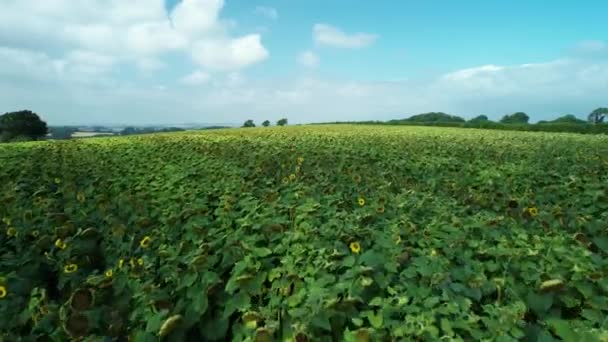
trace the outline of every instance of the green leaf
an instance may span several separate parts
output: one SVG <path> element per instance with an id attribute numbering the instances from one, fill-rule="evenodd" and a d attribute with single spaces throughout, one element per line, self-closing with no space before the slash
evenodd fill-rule
<path id="1" fill-rule="evenodd" d="M 273 253 L 271 249 L 263 247 L 264 248 L 255 248 L 253 252 L 253 254 L 257 256 L 262 258 L 270 255 Z"/>
<path id="2" fill-rule="evenodd" d="M 599 248 L 606 253 L 608 253 L 608 238 L 604 237 L 597 237 L 593 239 L 592 240 L 594 244 Z"/>
<path id="3" fill-rule="evenodd" d="M 527 297 L 527 306 L 537 314 L 537 315 L 542 316 L 549 310 L 553 303 L 553 294 L 545 294 L 539 295 L 533 292 L 530 292 Z"/>
<path id="4" fill-rule="evenodd" d="M 318 312 L 313 318 L 311 322 L 311 324 L 327 331 L 331 331 L 332 329 L 328 315 L 324 312 Z"/>
<path id="5" fill-rule="evenodd" d="M 361 313 L 366 316 L 370 323 L 372 327 L 378 329 L 382 328 L 383 324 L 383 314 L 382 310 L 378 310 L 377 314 L 372 311 L 368 311 Z"/>
<path id="6" fill-rule="evenodd" d="M 354 256 L 350 255 L 343 260 L 342 264 L 346 267 L 350 268 L 354 266 L 355 262 L 356 261 Z"/>
<path id="7" fill-rule="evenodd" d="M 557 335 L 565 341 L 580 341 L 579 336 L 572 328 L 567 321 L 559 319 L 551 318 L 553 319 L 547 319 L 546 322 L 552 329 L 555 333 Z"/>
<path id="8" fill-rule="evenodd" d="M 152 315 L 147 321 L 146 323 L 146 327 L 145 331 L 151 333 L 156 333 L 160 328 L 163 322 L 165 317 L 167 316 L 167 312 L 166 311 L 162 311 Z"/>

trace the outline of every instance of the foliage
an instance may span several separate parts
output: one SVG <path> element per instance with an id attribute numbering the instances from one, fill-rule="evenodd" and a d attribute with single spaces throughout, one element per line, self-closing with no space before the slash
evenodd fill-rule
<path id="1" fill-rule="evenodd" d="M 441 112 L 429 112 L 431 113 L 426 113 L 414 115 L 408 118 L 399 120 L 393 120 L 393 122 L 398 121 L 404 122 L 419 123 L 430 123 L 439 122 L 443 123 L 462 122 L 466 122 L 463 118 Z"/>
<path id="2" fill-rule="evenodd" d="M 277 121 L 277 126 L 286 126 L 288 124 L 288 120 L 287 118 L 283 118 Z"/>
<path id="3" fill-rule="evenodd" d="M 483 122 L 487 122 L 490 121 L 488 117 L 485 115 L 479 115 L 469 120 L 468 122 L 473 123 Z"/>
<path id="4" fill-rule="evenodd" d="M 132 341 L 242 341 L 246 340 L 349 341 L 417 340 L 484 341 L 593 341 L 605 339 L 608 328 L 608 191 L 608 137 L 560 134 L 451 129 L 428 127 L 303 126 L 284 129 L 235 129 L 156 135 L 0 145 L 0 160 L 7 161 L 0 170 L 0 300 L 0 336 L 7 341 L 47 339 L 58 341 L 76 340 L 81 335 L 94 342 L 111 336 L 129 336 Z"/>
<path id="5" fill-rule="evenodd" d="M 262 124 L 263 127 L 268 127 L 270 126 L 270 122 L 269 120 L 265 120 Z"/>
<path id="6" fill-rule="evenodd" d="M 56 126 L 54 127 L 50 127 L 49 130 L 52 139 L 70 139 L 72 136 L 72 134 L 78 131 L 78 127 L 62 126 Z"/>
<path id="7" fill-rule="evenodd" d="M 0 116 L 0 135 L 1 141 L 24 140 L 22 139 L 31 140 L 37 140 L 43 137 L 47 134 L 48 130 L 46 122 L 42 121 L 38 115 L 28 110 L 23 110 L 21 111 L 6 113 Z"/>
<path id="8" fill-rule="evenodd" d="M 593 111 L 593 112 L 589 114 L 588 119 L 589 122 L 595 124 L 599 124 L 603 123 L 607 115 L 608 117 L 608 108 L 598 108 Z"/>
<path id="9" fill-rule="evenodd" d="M 526 113 L 520 112 L 516 112 L 516 113 L 508 115 L 503 116 L 503 117 L 500 121 L 501 123 L 506 124 L 524 124 L 528 123 L 529 119 L 529 117 Z"/>
<path id="10" fill-rule="evenodd" d="M 255 127 L 255 122 L 254 124 L 253 120 L 248 120 L 243 124 L 243 128 L 244 127 L 250 128 Z"/>
<path id="11" fill-rule="evenodd" d="M 548 121 L 544 121 L 541 123 L 562 123 L 581 124 L 585 124 L 588 122 L 587 121 L 577 118 L 575 115 L 571 114 L 567 114 L 556 119 Z"/>

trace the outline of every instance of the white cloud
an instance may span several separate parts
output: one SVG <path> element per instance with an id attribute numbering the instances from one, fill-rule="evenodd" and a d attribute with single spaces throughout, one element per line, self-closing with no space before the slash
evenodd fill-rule
<path id="1" fill-rule="evenodd" d="M 313 37 L 316 43 L 320 45 L 324 45 L 341 48 L 362 48 L 371 45 L 377 40 L 378 36 L 373 34 L 365 33 L 360 33 L 348 34 L 333 26 L 326 24 L 319 23 L 314 25 L 313 30 Z"/>
<path id="2" fill-rule="evenodd" d="M 303 51 L 298 57 L 298 63 L 303 66 L 309 68 L 317 68 L 320 62 L 319 58 L 314 52 L 310 51 Z"/>
<path id="3" fill-rule="evenodd" d="M 210 80 L 210 75 L 206 73 L 199 70 L 198 70 L 180 79 L 180 83 L 187 85 L 194 86 L 202 85 L 208 83 Z"/>
<path id="4" fill-rule="evenodd" d="M 271 7 L 263 6 L 257 6 L 254 11 L 254 13 L 265 17 L 273 20 L 277 20 L 279 16 L 278 12 L 275 8 Z"/>
<path id="5" fill-rule="evenodd" d="M 152 71 L 160 69 L 165 67 L 167 65 L 159 59 L 157 58 L 151 57 L 153 58 L 142 58 L 136 61 L 136 66 L 142 71 Z"/>
<path id="6" fill-rule="evenodd" d="M 34 50 L 55 56 L 60 54 L 64 58 L 73 51 L 87 51 L 112 57 L 117 63 L 130 63 L 143 70 L 156 70 L 162 65 L 162 60 L 167 53 L 179 52 L 186 58 L 201 59 L 192 46 L 213 46 L 212 51 L 206 51 L 212 55 L 231 56 L 224 65 L 217 59 L 213 64 L 216 69 L 232 70 L 248 66 L 267 57 L 268 53 L 262 45 L 260 37 L 256 35 L 231 36 L 228 31 L 235 25 L 234 21 L 220 19 L 220 13 L 224 5 L 224 0 L 183 0 L 177 4 L 170 14 L 166 12 L 164 0 L 78 0 L 5 0 L 0 11 L 0 42 L 6 46 L 19 49 Z M 243 58 L 233 55 L 242 53 L 246 54 Z M 225 52 L 237 49 L 233 54 Z M 247 51 L 239 49 L 245 45 Z"/>
<path id="7" fill-rule="evenodd" d="M 224 4 L 224 0 L 182 0 L 171 13 L 171 18 L 176 29 L 181 32 L 189 36 L 195 36 L 209 32 L 217 28 L 218 25 L 219 13 Z"/>
<path id="8" fill-rule="evenodd" d="M 230 41 L 218 40 L 202 40 L 195 43 L 192 51 L 194 60 L 198 63 L 206 68 L 213 70 L 226 71 L 239 69 L 262 61 L 268 57 L 269 53 L 264 47 L 261 42 L 261 38 L 258 33 L 249 35 L 229 40 Z"/>

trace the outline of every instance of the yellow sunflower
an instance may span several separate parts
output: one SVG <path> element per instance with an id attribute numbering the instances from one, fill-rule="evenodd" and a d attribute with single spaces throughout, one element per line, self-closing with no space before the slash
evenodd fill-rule
<path id="1" fill-rule="evenodd" d="M 6 232 L 7 236 L 11 237 L 15 237 L 17 234 L 17 230 L 13 227 L 9 227 Z"/>
<path id="2" fill-rule="evenodd" d="M 530 215 L 530 216 L 534 217 L 538 215 L 538 209 L 535 207 L 529 207 L 527 210 L 527 211 Z"/>
<path id="3" fill-rule="evenodd" d="M 6 297 L 8 292 L 7 291 L 6 287 L 2 285 L 0 285 L 0 299 L 4 298 Z"/>
<path id="4" fill-rule="evenodd" d="M 64 267 L 64 273 L 68 273 L 67 274 L 76 272 L 78 270 L 78 266 L 77 265 L 72 263 L 73 264 L 69 264 Z"/>
<path id="5" fill-rule="evenodd" d="M 294 181 L 296 179 L 296 175 L 294 174 L 290 174 L 289 176 L 289 180 Z"/>
<path id="6" fill-rule="evenodd" d="M 143 266 L 144 262 L 143 258 L 139 258 L 137 259 L 137 263 L 139 266 Z"/>
<path id="7" fill-rule="evenodd" d="M 358 200 L 358 205 L 360 206 L 364 206 L 365 204 L 366 203 L 364 198 L 363 197 L 359 197 Z"/>
<path id="8" fill-rule="evenodd" d="M 143 248 L 148 248 L 150 245 L 152 240 L 151 237 L 147 236 L 145 236 L 140 242 L 140 246 Z"/>
<path id="9" fill-rule="evenodd" d="M 113 274 L 113 270 L 112 269 L 108 269 L 105 273 L 105 276 L 108 278 L 112 278 Z"/>
<path id="10" fill-rule="evenodd" d="M 361 250 L 361 246 L 360 246 L 359 242 L 351 242 L 349 246 L 349 247 L 352 253 L 359 254 Z"/>
<path id="11" fill-rule="evenodd" d="M 59 239 L 58 238 L 55 242 L 55 246 L 58 248 L 63 250 L 64 249 L 68 246 L 67 245 L 63 240 Z"/>

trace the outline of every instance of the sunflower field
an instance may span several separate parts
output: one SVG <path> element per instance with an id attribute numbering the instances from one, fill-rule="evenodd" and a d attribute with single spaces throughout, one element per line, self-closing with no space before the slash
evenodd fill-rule
<path id="1" fill-rule="evenodd" d="M 453 128 L 332 125 L 218 130 L 125 137 L 0 145 L 0 341 L 472 341 L 608 341 L 608 137 L 555 133 L 505 132 Z"/>

